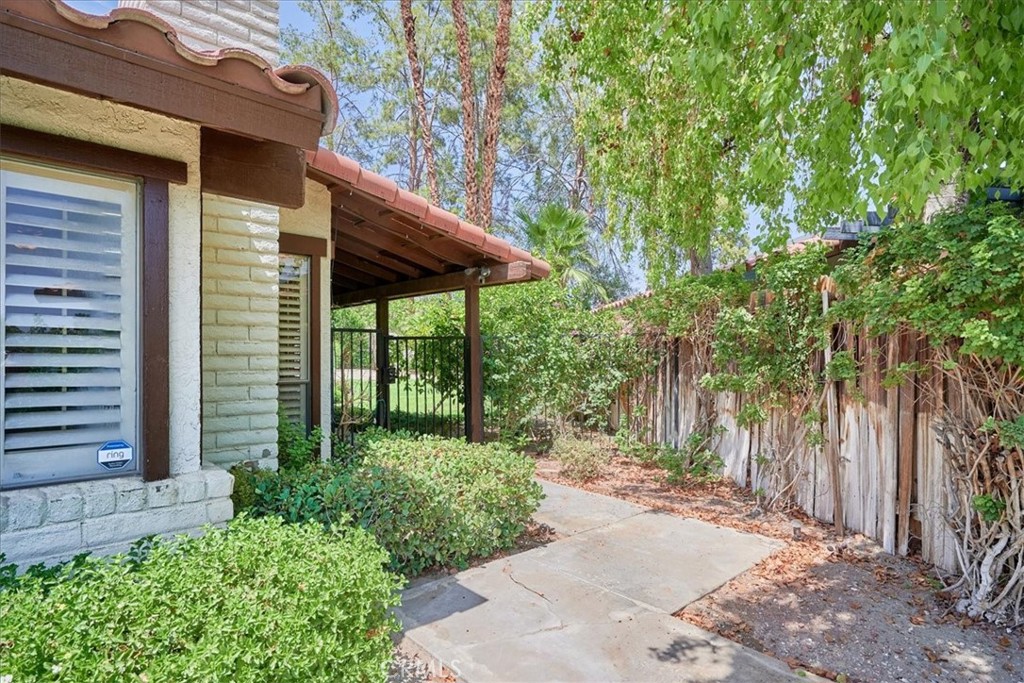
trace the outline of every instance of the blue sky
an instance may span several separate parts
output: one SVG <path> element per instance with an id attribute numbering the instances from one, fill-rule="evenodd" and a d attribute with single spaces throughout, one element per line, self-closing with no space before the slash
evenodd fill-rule
<path id="1" fill-rule="evenodd" d="M 298 0 L 281 0 L 280 5 L 280 24 L 282 29 L 289 27 L 304 29 L 311 25 L 309 17 L 301 10 Z M 80 10 L 96 14 L 104 14 L 117 7 L 117 0 L 65 0 L 67 4 Z"/>

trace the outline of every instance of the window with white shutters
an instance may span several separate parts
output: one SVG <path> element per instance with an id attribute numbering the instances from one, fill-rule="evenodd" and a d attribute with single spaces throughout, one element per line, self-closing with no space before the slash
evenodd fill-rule
<path id="1" fill-rule="evenodd" d="M 0 423 L 3 429 L 0 483 L 5 487 L 117 475 L 138 471 L 138 455 L 121 469 L 108 469 L 98 463 L 97 450 L 109 440 L 138 444 L 139 287 L 138 216 L 140 185 L 134 182 L 3 159 L 0 171 L 0 332 L 4 356 L 0 386 Z"/>
<path id="2" fill-rule="evenodd" d="M 288 419 L 309 429 L 311 425 L 310 405 L 311 399 L 310 364 L 310 256 L 281 254 L 279 262 L 279 378 L 278 385 L 280 409 Z"/>

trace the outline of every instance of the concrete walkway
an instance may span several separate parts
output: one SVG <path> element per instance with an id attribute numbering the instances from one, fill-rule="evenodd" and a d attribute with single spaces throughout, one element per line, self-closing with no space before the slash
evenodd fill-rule
<path id="1" fill-rule="evenodd" d="M 403 624 L 406 643 L 433 662 L 441 662 L 466 683 L 554 681 L 722 681 L 746 683 L 801 680 L 782 663 L 675 618 L 670 615 L 744 571 L 781 546 L 776 541 L 658 512 L 611 498 L 542 481 L 547 496 L 534 519 L 551 526 L 568 538 L 451 576 L 416 584 L 406 590 L 398 615 Z"/>

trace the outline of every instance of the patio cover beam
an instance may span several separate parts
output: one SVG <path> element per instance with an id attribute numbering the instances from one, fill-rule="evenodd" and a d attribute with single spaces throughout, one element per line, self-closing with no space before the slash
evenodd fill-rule
<path id="1" fill-rule="evenodd" d="M 489 286 L 528 280 L 531 276 L 530 263 L 525 261 L 517 261 L 509 264 L 502 264 L 489 267 L 469 268 L 459 272 L 384 285 L 348 292 L 335 292 L 333 299 L 333 307 L 346 307 L 364 304 L 384 299 L 398 299 L 463 289 L 470 287 Z"/>

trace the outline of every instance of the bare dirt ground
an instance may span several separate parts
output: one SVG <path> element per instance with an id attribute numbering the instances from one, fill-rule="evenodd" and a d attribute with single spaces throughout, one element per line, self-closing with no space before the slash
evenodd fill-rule
<path id="1" fill-rule="evenodd" d="M 838 539 L 831 528 L 801 514 L 760 513 L 751 494 L 727 482 L 690 486 L 668 485 L 662 470 L 616 455 L 598 478 L 582 484 L 563 478 L 558 461 L 538 454 L 537 475 L 551 481 L 617 497 L 671 513 L 782 540 L 787 546 L 705 597 L 681 610 L 676 616 L 823 677 L 847 683 L 1024 683 L 1024 629 L 1009 630 L 965 619 L 953 613 L 934 571 L 928 565 L 886 554 L 871 540 L 859 535 Z M 794 539 L 793 519 L 801 521 L 800 539 Z"/>

